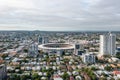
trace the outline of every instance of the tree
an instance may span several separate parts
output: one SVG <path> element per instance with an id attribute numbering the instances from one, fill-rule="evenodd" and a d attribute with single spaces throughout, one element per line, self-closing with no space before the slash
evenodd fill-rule
<path id="1" fill-rule="evenodd" d="M 91 67 L 91 70 L 95 71 L 96 69 L 96 67 Z"/>
<path id="2" fill-rule="evenodd" d="M 65 55 L 65 51 L 63 51 L 62 54 L 63 57 Z"/>
<path id="3" fill-rule="evenodd" d="M 114 80 L 114 78 L 111 78 L 111 80 Z M 119 80 L 119 79 L 118 78 L 118 80 Z"/>
<path id="4" fill-rule="evenodd" d="M 28 49 L 24 49 L 24 52 L 27 53 L 28 53 Z"/>
<path id="5" fill-rule="evenodd" d="M 39 76 L 38 73 L 34 73 L 32 76 L 32 78 L 33 80 L 37 80 L 38 79 L 39 80 Z"/>
<path id="6" fill-rule="evenodd" d="M 21 80 L 26 80 L 28 78 L 24 75 L 22 75 L 21 78 Z"/>
<path id="7" fill-rule="evenodd" d="M 116 57 L 120 59 L 120 52 L 117 52 Z"/>
<path id="8" fill-rule="evenodd" d="M 47 71 L 47 77 L 50 78 L 51 76 L 51 72 Z"/>
<path id="9" fill-rule="evenodd" d="M 3 54 L 2 57 L 4 60 L 7 56 L 8 58 L 8 54 Z"/>
<path id="10" fill-rule="evenodd" d="M 107 80 L 107 78 L 106 77 L 102 77 L 98 80 Z"/>
<path id="11" fill-rule="evenodd" d="M 28 75 L 22 75 L 21 78 L 21 80 L 25 80 L 30 79 L 30 76 Z"/>
<path id="12" fill-rule="evenodd" d="M 67 72 L 65 72 L 62 76 L 63 80 L 69 80 L 69 76 Z"/>
<path id="13" fill-rule="evenodd" d="M 16 75 L 17 74 L 13 74 L 12 73 L 11 78 L 7 79 L 10 80 L 20 80 L 20 76 Z"/>
<path id="14" fill-rule="evenodd" d="M 107 66 L 106 65 L 105 70 L 110 71 L 112 69 L 111 66 Z"/>

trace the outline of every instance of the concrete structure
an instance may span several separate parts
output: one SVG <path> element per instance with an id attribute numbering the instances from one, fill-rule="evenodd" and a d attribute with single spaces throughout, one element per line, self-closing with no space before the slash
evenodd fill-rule
<path id="1" fill-rule="evenodd" d="M 76 53 L 76 55 L 80 55 L 80 56 L 84 54 L 84 51 L 82 50 L 78 50 Z"/>
<path id="2" fill-rule="evenodd" d="M 75 55 L 82 55 L 83 51 L 82 53 L 83 49 L 83 45 L 79 43 L 76 43 L 75 46 Z"/>
<path id="3" fill-rule="evenodd" d="M 104 35 L 100 35 L 100 54 L 103 55 L 111 55 L 111 56 L 116 54 L 115 50 L 116 52 L 116 43 L 115 45 L 116 39 L 116 35 L 109 33 L 111 34 Z"/>
<path id="4" fill-rule="evenodd" d="M 43 39 L 40 35 L 38 38 L 38 44 L 42 44 Z"/>
<path id="5" fill-rule="evenodd" d="M 80 49 L 80 44 L 75 44 L 75 49 Z"/>
<path id="6" fill-rule="evenodd" d="M 34 43 L 30 45 L 28 53 L 29 56 L 36 56 L 38 53 L 38 44 L 36 43 Z"/>
<path id="7" fill-rule="evenodd" d="M 0 67 L 0 80 L 6 80 L 7 76 L 6 65 L 5 64 L 1 64 Z"/>
<path id="8" fill-rule="evenodd" d="M 43 40 L 43 44 L 49 43 L 49 41 L 48 37 L 44 37 Z"/>
<path id="9" fill-rule="evenodd" d="M 54 54 L 52 53 L 62 54 L 64 52 L 73 53 L 74 49 L 74 45 L 73 44 L 63 43 L 49 43 L 47 44 L 43 44 L 38 46 L 39 50 L 43 50 L 42 51 L 47 53 L 51 53 Z"/>
<path id="10" fill-rule="evenodd" d="M 49 41 L 48 37 L 40 36 L 38 38 L 38 43 L 40 44 L 44 44 L 49 43 Z"/>
<path id="11" fill-rule="evenodd" d="M 92 53 L 88 53 L 90 54 L 84 54 L 82 57 L 83 62 L 89 64 L 95 63 L 95 55 Z"/>

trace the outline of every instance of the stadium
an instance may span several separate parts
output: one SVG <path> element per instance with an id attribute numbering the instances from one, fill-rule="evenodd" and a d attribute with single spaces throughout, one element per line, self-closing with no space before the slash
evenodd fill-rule
<path id="1" fill-rule="evenodd" d="M 49 43 L 45 44 L 42 44 L 38 46 L 39 50 L 43 50 L 42 51 L 50 54 L 52 53 L 53 55 L 54 53 L 61 54 L 64 52 L 67 53 L 73 53 L 74 49 L 74 45 L 73 44 L 63 43 Z"/>

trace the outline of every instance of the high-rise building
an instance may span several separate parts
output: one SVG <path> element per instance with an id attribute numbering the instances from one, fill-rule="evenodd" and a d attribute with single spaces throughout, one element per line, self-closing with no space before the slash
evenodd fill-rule
<path id="1" fill-rule="evenodd" d="M 30 55 L 28 56 L 36 56 L 38 53 L 38 44 L 36 43 L 34 43 L 30 45 L 28 54 Z"/>
<path id="2" fill-rule="evenodd" d="M 48 37 L 40 36 L 38 38 L 38 43 L 41 44 L 45 44 L 49 42 Z"/>
<path id="3" fill-rule="evenodd" d="M 40 35 L 38 38 L 38 43 L 41 44 L 42 44 L 43 39 Z"/>
<path id="4" fill-rule="evenodd" d="M 116 43 L 115 45 L 116 39 L 116 35 L 114 34 L 108 33 L 110 34 L 104 35 L 100 35 L 100 54 L 103 55 L 111 55 L 112 56 L 116 54 Z"/>
<path id="5" fill-rule="evenodd" d="M 44 37 L 43 40 L 43 44 L 49 43 L 48 37 Z"/>

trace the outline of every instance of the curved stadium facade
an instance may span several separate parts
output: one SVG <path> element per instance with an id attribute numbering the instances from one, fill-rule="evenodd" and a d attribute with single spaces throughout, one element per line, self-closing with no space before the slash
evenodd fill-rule
<path id="1" fill-rule="evenodd" d="M 73 44 L 63 43 L 49 43 L 45 44 L 42 44 L 38 46 L 39 50 L 43 50 L 41 51 L 51 54 L 57 53 L 58 54 L 62 54 L 64 52 L 72 53 L 74 50 L 74 45 Z"/>

